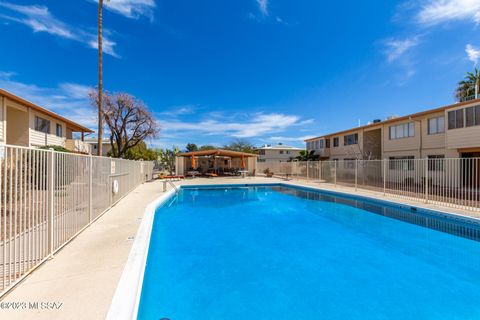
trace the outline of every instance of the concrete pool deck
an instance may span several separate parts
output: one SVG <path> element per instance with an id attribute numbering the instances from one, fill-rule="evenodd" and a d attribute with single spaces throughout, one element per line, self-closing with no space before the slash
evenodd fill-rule
<path id="1" fill-rule="evenodd" d="M 133 243 L 132 239 L 136 234 L 146 207 L 163 193 L 163 182 L 153 181 L 140 186 L 124 198 L 59 252 L 51 260 L 47 261 L 2 299 L 3 304 L 0 310 L 0 319 L 104 319 L 108 310 Z M 177 182 L 177 185 L 250 184 L 267 183 L 282 183 L 313 187 L 326 190 L 350 193 L 431 209 L 472 217 L 478 217 L 478 213 L 428 204 L 383 195 L 379 192 L 360 190 L 353 192 L 354 188 L 317 183 L 310 181 L 294 180 L 286 181 L 275 178 L 251 177 L 243 179 L 238 177 L 209 179 L 200 178 Z M 16 310 L 11 304 L 7 307 L 4 303 L 26 303 L 25 308 L 20 304 Z M 49 303 L 48 308 L 42 309 L 42 303 Z M 38 303 L 38 310 L 28 303 Z"/>

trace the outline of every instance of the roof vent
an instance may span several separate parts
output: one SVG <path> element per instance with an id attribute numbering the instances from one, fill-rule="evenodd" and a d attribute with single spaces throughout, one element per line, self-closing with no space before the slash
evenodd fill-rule
<path id="1" fill-rule="evenodd" d="M 397 116 L 399 115 L 390 115 L 392 116 L 388 116 L 387 119 L 387 120 L 391 120 L 399 117 Z"/>
<path id="2" fill-rule="evenodd" d="M 381 122 L 381 119 L 375 119 L 374 118 L 373 123 L 377 123 Z"/>

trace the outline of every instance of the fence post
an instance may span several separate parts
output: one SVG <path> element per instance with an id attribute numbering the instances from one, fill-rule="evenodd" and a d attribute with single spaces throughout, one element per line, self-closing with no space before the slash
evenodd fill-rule
<path id="1" fill-rule="evenodd" d="M 54 214 L 54 183 L 55 179 L 54 175 L 54 171 L 55 165 L 54 167 L 55 155 L 53 149 L 50 149 L 47 154 L 48 154 L 47 167 L 47 188 L 48 202 L 47 206 L 48 210 L 47 226 L 48 238 L 48 253 L 51 258 L 53 256 L 54 246 L 54 228 L 53 224 Z"/>
<path id="2" fill-rule="evenodd" d="M 337 162 L 339 161 L 334 161 L 334 184 L 335 188 L 337 184 Z"/>
<path id="3" fill-rule="evenodd" d="M 356 159 L 355 162 L 355 191 L 357 191 L 357 187 L 358 175 L 358 159 Z"/>
<path id="4" fill-rule="evenodd" d="M 428 203 L 428 191 L 429 193 L 428 186 L 429 183 L 428 178 L 429 180 L 428 173 L 428 158 L 425 158 L 424 160 L 425 164 L 424 168 L 425 172 L 425 203 Z"/>
<path id="5" fill-rule="evenodd" d="M 387 160 L 385 157 L 383 160 L 383 195 L 386 196 L 386 174 Z"/>
<path id="6" fill-rule="evenodd" d="M 93 157 L 90 153 L 89 160 L 89 210 L 89 223 L 93 222 L 92 221 L 93 215 Z"/>
<path id="7" fill-rule="evenodd" d="M 307 181 L 309 177 L 308 174 L 308 167 L 310 166 L 310 162 L 311 161 L 307 160 Z"/>
<path id="8" fill-rule="evenodd" d="M 322 180 L 322 164 L 320 160 L 318 161 L 319 171 L 319 181 L 321 184 Z"/>

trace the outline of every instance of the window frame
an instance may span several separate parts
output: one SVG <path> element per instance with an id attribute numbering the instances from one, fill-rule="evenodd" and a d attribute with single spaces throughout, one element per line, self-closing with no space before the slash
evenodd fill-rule
<path id="1" fill-rule="evenodd" d="M 415 122 L 411 121 L 412 122 L 408 122 L 389 126 L 389 140 L 393 140 L 411 138 L 415 137 Z"/>
<path id="2" fill-rule="evenodd" d="M 477 106 L 473 106 L 465 108 L 465 127 L 469 127 L 478 126 L 480 125 L 480 105 L 475 105 Z M 471 115 L 470 113 L 471 119 L 469 119 L 469 112 L 471 109 Z M 469 125 L 469 120 L 471 120 L 471 121 Z"/>
<path id="3" fill-rule="evenodd" d="M 56 122 L 55 133 L 57 137 L 63 137 L 63 126 L 61 124 L 57 123 Z"/>
<path id="4" fill-rule="evenodd" d="M 430 118 L 427 120 L 427 134 L 430 135 L 441 134 L 445 133 L 445 116 L 440 116 L 436 117 Z M 434 121 L 435 125 L 435 131 L 432 130 L 432 126 L 431 122 Z M 441 122 L 440 119 L 443 119 L 443 126 L 440 125 Z"/>
<path id="5" fill-rule="evenodd" d="M 35 115 L 35 122 L 34 127 L 35 131 L 42 132 L 40 133 L 50 134 L 50 120 L 43 118 L 37 115 Z M 42 125 L 40 121 L 44 122 L 43 123 Z M 43 128 L 44 127 L 46 128 Z"/>
<path id="6" fill-rule="evenodd" d="M 465 128 L 466 123 L 465 110 L 467 108 L 460 108 L 462 109 L 451 110 L 453 111 L 448 111 L 447 115 L 448 117 L 448 130 L 451 130 Z M 459 115 L 461 115 L 461 125 L 459 125 L 460 119 Z"/>
<path id="7" fill-rule="evenodd" d="M 333 140 L 333 147 L 336 148 L 334 147 L 339 147 L 339 137 L 334 137 Z"/>
<path id="8" fill-rule="evenodd" d="M 357 145 L 358 143 L 358 133 L 352 133 L 354 134 L 344 135 L 344 146 Z M 351 139 L 353 136 L 353 142 Z"/>

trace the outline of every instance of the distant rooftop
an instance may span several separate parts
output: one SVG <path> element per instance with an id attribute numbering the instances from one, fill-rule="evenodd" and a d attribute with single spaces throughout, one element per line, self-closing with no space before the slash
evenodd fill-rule
<path id="1" fill-rule="evenodd" d="M 263 146 L 258 148 L 260 150 L 287 150 L 285 149 L 292 150 L 296 150 L 300 151 L 305 149 L 301 148 L 290 146 L 280 143 L 276 145 L 267 145 L 267 144 Z"/>

